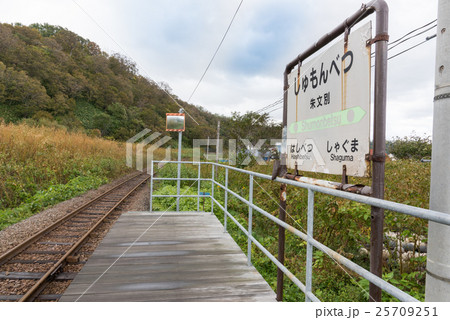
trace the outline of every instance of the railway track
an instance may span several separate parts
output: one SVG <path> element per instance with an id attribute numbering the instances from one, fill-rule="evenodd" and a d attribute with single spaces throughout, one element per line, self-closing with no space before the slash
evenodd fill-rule
<path id="1" fill-rule="evenodd" d="M 60 286 L 67 286 L 81 268 L 83 264 L 83 247 L 93 246 L 89 242 L 89 238 L 104 225 L 118 217 L 114 212 L 135 190 L 150 178 L 148 174 L 138 173 L 127 180 L 112 188 L 68 214 L 51 225 L 0 256 L 0 301 L 57 301 L 62 294 L 52 294 L 52 290 L 57 292 L 61 290 Z M 94 251 L 87 247 L 86 251 Z"/>

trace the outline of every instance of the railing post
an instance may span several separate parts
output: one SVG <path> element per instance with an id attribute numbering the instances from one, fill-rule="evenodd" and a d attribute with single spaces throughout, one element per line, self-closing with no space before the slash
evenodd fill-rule
<path id="1" fill-rule="evenodd" d="M 153 174 L 154 176 L 153 169 L 153 160 L 151 160 L 150 176 L 150 196 L 149 211 L 152 212 L 152 206 L 153 190 Z"/>
<path id="2" fill-rule="evenodd" d="M 283 266 L 284 264 L 285 257 L 284 251 L 285 253 L 285 230 L 283 226 L 279 226 L 278 239 L 278 260 Z M 279 218 L 281 221 L 285 222 L 286 218 L 286 184 L 282 183 L 280 189 Z M 278 302 L 283 300 L 283 283 L 284 275 L 283 271 L 279 268 L 277 268 L 277 294 L 276 298 Z"/>
<path id="3" fill-rule="evenodd" d="M 225 210 L 224 215 L 224 232 L 227 232 L 227 217 L 228 205 L 227 207 L 228 201 L 228 190 L 227 192 L 228 186 L 228 168 L 225 168 L 225 189 L 224 206 Z"/>
<path id="4" fill-rule="evenodd" d="M 310 241 L 313 237 L 313 233 L 314 227 L 313 229 L 314 217 L 314 191 L 308 188 L 308 200 L 307 223 L 307 246 L 306 269 L 306 288 L 305 301 L 310 303 L 311 299 L 306 295 L 312 291 L 312 275 L 313 253 L 313 246 Z"/>
<path id="5" fill-rule="evenodd" d="M 214 180 L 215 182 L 214 178 L 215 174 L 214 176 L 215 166 L 213 162 L 212 165 L 212 173 L 211 190 L 211 214 L 214 214 L 214 200 L 213 202 L 214 196 L 214 185 L 215 187 Z"/>
<path id="6" fill-rule="evenodd" d="M 198 189 L 197 206 L 197 212 L 199 212 L 200 206 L 200 198 L 201 182 L 200 183 L 201 175 L 201 164 L 199 161 L 198 166 Z"/>
<path id="7" fill-rule="evenodd" d="M 387 79 L 387 38 L 375 43 L 374 109 L 373 134 L 372 184 L 373 198 L 384 199 L 385 179 L 386 121 Z M 370 257 L 370 272 L 382 278 L 382 258 L 384 226 L 384 210 L 380 208 L 372 206 L 371 211 Z M 372 2 L 376 12 L 376 36 L 384 35 L 388 35 L 388 7 L 385 1 L 380 0 Z M 382 290 L 371 282 L 369 288 L 369 301 L 380 302 L 382 298 Z"/>
<path id="8" fill-rule="evenodd" d="M 178 132 L 178 155 L 177 174 L 177 192 L 176 207 L 176 211 L 179 212 L 180 202 L 180 191 L 181 179 L 180 181 L 181 175 L 181 159 L 182 141 L 182 131 Z"/>
<path id="9" fill-rule="evenodd" d="M 248 235 L 249 233 L 248 242 L 248 255 L 247 253 L 248 259 L 248 265 L 250 266 L 252 265 L 251 258 L 252 241 L 251 241 L 250 237 L 252 234 L 252 215 L 253 209 L 250 205 L 249 208 L 248 227 Z M 249 203 L 253 204 L 253 175 L 250 175 L 249 186 Z"/>

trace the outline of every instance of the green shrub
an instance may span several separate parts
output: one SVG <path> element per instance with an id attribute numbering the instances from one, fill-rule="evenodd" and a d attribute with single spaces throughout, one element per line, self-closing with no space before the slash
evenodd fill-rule
<path id="1" fill-rule="evenodd" d="M 430 158 L 431 156 L 432 144 L 430 136 L 422 137 L 413 134 L 412 136 L 406 137 L 401 138 L 397 136 L 393 141 L 388 141 L 386 147 L 388 152 L 393 154 L 396 158 L 401 159 L 412 159 L 419 160 L 423 158 Z"/>
<path id="2" fill-rule="evenodd" d="M 107 179 L 94 176 L 80 176 L 71 180 L 66 184 L 58 184 L 50 186 L 48 189 L 38 191 L 32 196 L 26 199 L 19 207 L 2 210 L 0 210 L 0 231 L 8 226 L 23 220 L 44 209 L 50 206 L 77 196 L 87 191 L 98 187 L 107 182 Z"/>

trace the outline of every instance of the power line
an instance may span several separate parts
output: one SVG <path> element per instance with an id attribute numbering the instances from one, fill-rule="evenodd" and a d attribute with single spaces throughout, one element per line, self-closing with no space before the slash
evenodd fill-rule
<path id="1" fill-rule="evenodd" d="M 434 20 L 424 25 L 409 32 L 404 35 L 398 39 L 394 41 L 390 42 L 390 45 L 394 44 L 399 41 L 406 37 L 407 36 L 423 28 L 424 28 L 437 21 L 437 19 Z"/>
<path id="2" fill-rule="evenodd" d="M 434 25 L 426 29 L 407 38 L 406 37 L 414 33 L 415 32 L 420 30 L 432 24 L 438 20 L 436 19 L 426 24 L 407 33 L 401 37 L 392 42 L 388 43 L 388 51 L 407 41 L 408 41 L 420 35 L 421 35 L 437 26 L 437 24 Z M 372 52 L 371 56 L 375 56 L 375 52 Z"/>
<path id="3" fill-rule="evenodd" d="M 423 44 L 434 38 L 437 35 L 432 35 L 434 36 L 427 37 L 426 40 L 423 41 L 403 51 L 388 58 L 388 60 L 389 60 L 402 54 L 406 52 Z"/>
<path id="4" fill-rule="evenodd" d="M 222 38 L 215 52 L 206 68 L 204 72 L 193 91 L 190 96 L 187 102 L 189 103 L 192 97 L 196 91 L 203 79 L 212 63 L 220 48 L 225 39 L 238 12 L 243 2 L 243 0 L 241 0 L 241 1 L 234 14 L 227 29 Z"/>
<path id="5" fill-rule="evenodd" d="M 265 113 L 269 114 L 278 110 L 283 109 L 283 106 L 281 106 L 279 107 L 274 109 L 268 112 Z"/>
<path id="6" fill-rule="evenodd" d="M 436 34 L 433 34 L 433 35 L 426 37 L 427 38 L 423 41 L 400 52 L 392 56 L 388 57 L 387 61 L 394 58 L 421 45 L 422 45 L 432 39 L 436 37 Z M 374 65 L 371 65 L 371 67 L 374 67 Z"/>
<path id="7" fill-rule="evenodd" d="M 269 108 L 264 110 L 263 113 L 269 113 L 273 112 L 273 110 L 275 110 L 279 109 L 283 107 L 283 100 L 281 100 L 281 101 L 276 104 L 275 104 Z M 280 105 L 281 103 L 281 107 Z M 270 110 L 271 108 L 272 110 Z"/>
<path id="8" fill-rule="evenodd" d="M 277 105 L 283 101 L 283 98 L 280 99 L 266 106 L 255 111 L 255 113 L 260 113 L 268 109 L 269 109 L 274 106 Z"/>
<path id="9" fill-rule="evenodd" d="M 414 35 L 403 40 L 392 46 L 393 43 L 389 44 L 389 49 L 387 50 L 390 50 L 407 41 L 424 33 L 436 27 L 438 25 L 433 25 L 433 26 L 421 32 Z"/>

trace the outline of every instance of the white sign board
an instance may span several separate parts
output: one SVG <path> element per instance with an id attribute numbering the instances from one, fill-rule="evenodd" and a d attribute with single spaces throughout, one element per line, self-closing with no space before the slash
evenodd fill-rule
<path id="1" fill-rule="evenodd" d="M 287 129 L 287 166 L 293 170 L 297 164 L 299 170 L 337 174 L 342 174 L 343 165 L 347 166 L 347 174 L 353 176 L 366 176 L 368 172 L 365 156 L 369 154 L 370 144 L 370 87 L 371 51 L 370 46 L 366 46 L 366 41 L 371 39 L 371 22 L 350 33 L 348 39 L 347 48 L 343 39 L 319 55 L 298 68 L 294 69 L 288 76 L 289 85 L 288 94 Z"/>

